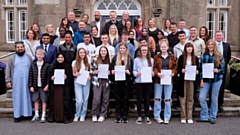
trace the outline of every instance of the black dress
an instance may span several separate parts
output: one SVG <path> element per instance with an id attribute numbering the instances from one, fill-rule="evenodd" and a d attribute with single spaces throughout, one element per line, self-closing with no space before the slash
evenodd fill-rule
<path id="1" fill-rule="evenodd" d="M 70 65 L 66 63 L 55 63 L 53 67 L 51 72 L 51 76 L 55 75 L 54 74 L 54 70 L 57 69 L 65 69 L 65 73 L 67 77 L 64 85 L 54 85 L 52 80 L 51 87 L 49 101 L 49 107 L 48 122 L 54 122 L 65 123 L 65 124 L 69 123 L 73 121 L 72 96 L 72 92 L 71 92 L 73 89 L 72 83 L 73 79 L 72 74 L 72 69 Z"/>

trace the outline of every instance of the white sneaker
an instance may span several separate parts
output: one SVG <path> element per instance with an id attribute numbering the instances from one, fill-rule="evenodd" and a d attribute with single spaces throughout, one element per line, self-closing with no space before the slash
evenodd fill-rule
<path id="1" fill-rule="evenodd" d="M 72 121 L 77 122 L 79 118 L 78 117 L 74 117 L 74 120 Z"/>
<path id="2" fill-rule="evenodd" d="M 39 116 L 34 116 L 31 121 L 33 124 L 34 122 L 39 120 Z"/>
<path id="3" fill-rule="evenodd" d="M 138 117 L 136 121 L 136 124 L 142 124 L 142 117 Z"/>
<path id="4" fill-rule="evenodd" d="M 92 122 L 97 122 L 97 116 L 92 116 Z"/>
<path id="5" fill-rule="evenodd" d="M 182 125 L 183 124 L 186 124 L 186 120 L 181 120 Z"/>
<path id="6" fill-rule="evenodd" d="M 190 124 L 193 124 L 193 120 L 188 120 L 186 121 Z"/>
<path id="7" fill-rule="evenodd" d="M 98 122 L 103 122 L 105 120 L 104 116 L 100 116 L 98 120 Z"/>
<path id="8" fill-rule="evenodd" d="M 41 123 L 45 123 L 46 121 L 45 117 L 42 117 L 40 121 Z"/>
<path id="9" fill-rule="evenodd" d="M 85 121 L 85 117 L 80 117 L 80 120 L 78 121 L 83 122 Z"/>

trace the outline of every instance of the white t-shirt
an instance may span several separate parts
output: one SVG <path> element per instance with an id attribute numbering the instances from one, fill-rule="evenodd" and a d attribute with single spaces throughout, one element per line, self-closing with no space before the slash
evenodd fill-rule
<path id="1" fill-rule="evenodd" d="M 38 73 L 38 80 L 37 78 L 38 83 L 38 87 L 41 87 L 42 86 L 41 79 L 41 69 L 43 64 L 43 60 L 42 62 L 37 61 Z"/>
<path id="2" fill-rule="evenodd" d="M 77 46 L 77 50 L 81 48 L 84 48 L 85 49 L 87 53 L 89 65 L 91 63 L 92 57 L 96 56 L 95 55 L 96 48 L 95 45 L 94 45 L 90 43 L 89 45 L 85 45 L 84 43 L 79 43 Z"/>
<path id="3" fill-rule="evenodd" d="M 82 60 L 81 64 L 81 68 L 80 71 L 83 70 L 85 70 L 86 69 L 84 64 Z M 75 68 L 76 66 L 75 67 L 76 63 L 76 61 L 75 59 L 72 63 L 72 67 Z"/>
<path id="4" fill-rule="evenodd" d="M 111 45 L 107 44 L 109 45 L 102 45 L 104 44 L 101 45 L 97 47 L 95 55 L 98 56 L 99 55 L 99 51 L 102 46 L 106 46 L 108 50 L 109 54 L 111 57 L 115 56 L 115 48 Z"/>

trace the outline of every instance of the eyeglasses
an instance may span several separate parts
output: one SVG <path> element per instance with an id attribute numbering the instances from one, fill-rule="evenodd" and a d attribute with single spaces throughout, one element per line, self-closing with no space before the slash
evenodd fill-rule
<path id="1" fill-rule="evenodd" d="M 140 50 L 143 52 L 149 51 L 147 50 Z"/>

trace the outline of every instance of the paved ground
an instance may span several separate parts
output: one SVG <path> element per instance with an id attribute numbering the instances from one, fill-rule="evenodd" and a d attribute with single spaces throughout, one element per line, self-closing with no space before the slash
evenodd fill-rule
<path id="1" fill-rule="evenodd" d="M 158 124 L 154 121 L 151 126 L 144 123 L 140 125 L 135 124 L 135 119 L 131 118 L 127 124 L 120 123 L 118 124 L 114 123 L 114 119 L 108 119 L 103 123 L 92 123 L 89 118 L 83 123 L 79 123 L 81 122 L 67 124 L 49 123 L 42 124 L 38 122 L 36 123 L 31 123 L 28 121 L 23 121 L 19 123 L 13 123 L 13 119 L 5 118 L 0 118 L 0 135 L 76 135 L 135 135 L 160 135 L 158 134 L 165 135 L 240 135 L 240 117 L 230 117 L 228 118 L 218 118 L 216 124 L 212 125 L 209 123 L 195 123 L 191 125 L 187 124 L 181 124 L 177 118 L 173 118 L 170 123 L 171 124 L 166 125 Z"/>

